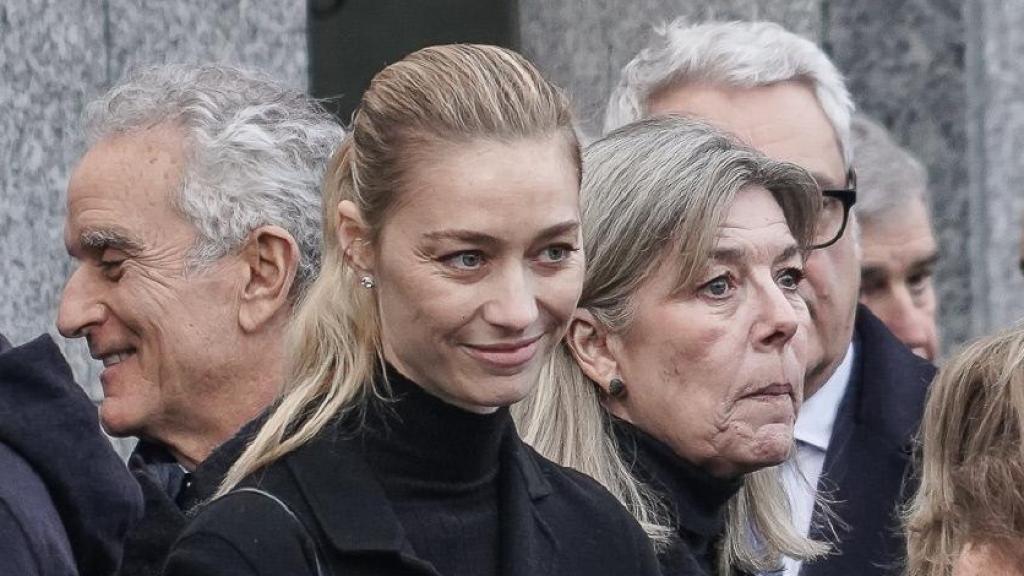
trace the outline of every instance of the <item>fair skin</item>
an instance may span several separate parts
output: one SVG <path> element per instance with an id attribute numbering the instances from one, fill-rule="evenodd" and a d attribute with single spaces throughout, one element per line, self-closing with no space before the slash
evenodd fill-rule
<path id="1" fill-rule="evenodd" d="M 912 199 L 905 205 L 881 217 L 878 221 L 862 221 L 861 234 L 862 259 L 861 264 L 861 288 L 860 301 L 871 309 L 897 337 L 921 357 L 934 361 L 938 354 L 939 341 L 936 323 L 936 301 L 933 283 L 933 273 L 938 254 L 926 207 L 920 199 Z"/>
<path id="2" fill-rule="evenodd" d="M 588 377 L 606 389 L 612 378 L 620 378 L 627 386 L 626 396 L 604 398 L 608 411 L 664 442 L 680 457 L 719 477 L 734 477 L 784 461 L 791 450 L 796 413 L 802 399 L 806 341 L 801 325 L 807 324 L 807 310 L 798 291 L 803 271 L 802 257 L 781 210 L 769 192 L 759 186 L 740 190 L 718 232 L 711 260 L 694 286 L 677 287 L 677 269 L 669 260 L 658 266 L 631 298 L 633 314 L 630 324 L 620 331 L 609 331 L 585 311 L 580 311 L 569 332 L 569 342 L 575 358 Z"/>
<path id="3" fill-rule="evenodd" d="M 474 412 L 487 413 L 519 401 L 533 388 L 550 353 L 562 336 L 582 291 L 584 260 L 581 250 L 578 173 L 564 133 L 547 137 L 507 142 L 476 140 L 466 143 L 437 143 L 430 154 L 419 156 L 409 167 L 404 181 L 409 182 L 375 242 L 369 241 L 369 233 L 355 204 L 344 200 L 339 206 L 339 241 L 357 269 L 375 278 L 385 358 L 407 377 L 446 402 Z"/>
<path id="4" fill-rule="evenodd" d="M 267 226 L 254 230 L 241 248 L 200 270 L 185 273 L 189 250 L 196 243 L 197 231 L 172 206 L 172 195 L 180 185 L 185 158 L 184 138 L 176 126 L 164 124 L 99 141 L 86 153 L 70 179 L 64 236 L 67 250 L 78 264 L 64 288 L 57 326 L 66 338 L 86 337 L 92 356 L 105 364 L 100 379 L 104 393 L 99 415 L 105 430 L 116 436 L 136 435 L 165 445 L 185 468 L 192 469 L 274 399 L 280 386 L 282 371 L 281 337 L 291 308 L 288 296 L 298 266 L 298 246 L 282 228 Z"/>
<path id="5" fill-rule="evenodd" d="M 734 88 L 701 83 L 670 87 L 655 93 L 648 102 L 649 115 L 680 113 L 698 117 L 734 134 L 769 157 L 797 164 L 809 171 L 823 189 L 845 188 L 846 171 L 837 136 L 810 86 L 801 81 L 787 81 L 754 88 Z M 808 350 L 805 395 L 809 397 L 828 380 L 845 357 L 852 338 L 860 278 L 860 272 L 855 240 L 849 226 L 841 239 L 830 247 L 812 252 L 806 262 L 807 281 L 801 289 L 810 313 L 811 323 L 808 330 Z"/>
<path id="6" fill-rule="evenodd" d="M 997 544 L 981 543 L 969 543 L 965 545 L 952 570 L 952 576 L 1024 576 L 1024 554 L 1020 554 L 1020 542 L 1001 542 Z"/>

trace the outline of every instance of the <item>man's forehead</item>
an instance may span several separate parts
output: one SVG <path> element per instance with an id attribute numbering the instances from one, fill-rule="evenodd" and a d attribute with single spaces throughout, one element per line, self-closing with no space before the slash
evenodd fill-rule
<path id="1" fill-rule="evenodd" d="M 738 137 L 742 141 L 775 159 L 795 163 L 812 173 L 823 187 L 840 187 L 844 184 L 845 168 L 838 136 L 808 82 L 793 80 L 755 87 L 732 87 L 706 83 L 692 83 L 664 89 L 653 94 L 647 105 L 651 114 L 683 113 L 699 118 Z"/>

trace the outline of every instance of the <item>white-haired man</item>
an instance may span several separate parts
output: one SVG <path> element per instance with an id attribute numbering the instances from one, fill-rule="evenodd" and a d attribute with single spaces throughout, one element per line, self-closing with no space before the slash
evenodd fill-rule
<path id="1" fill-rule="evenodd" d="M 103 363 L 100 420 L 107 431 L 116 436 L 137 436 L 141 440 L 129 463 L 143 489 L 146 509 L 143 520 L 127 540 L 122 574 L 159 573 L 165 553 L 185 521 L 184 512 L 211 494 L 244 444 L 242 427 L 257 418 L 279 393 L 283 383 L 283 337 L 295 301 L 317 273 L 320 241 L 320 184 L 326 163 L 343 136 L 340 126 L 312 100 L 256 74 L 222 66 L 165 66 L 139 71 L 87 108 L 86 129 L 91 144 L 69 182 L 65 234 L 66 249 L 79 264 L 65 286 L 57 324 L 63 336 L 86 338 L 92 355 Z"/>
<path id="2" fill-rule="evenodd" d="M 907 448 L 920 419 L 926 387 L 935 369 L 904 347 L 865 307 L 858 307 L 859 258 L 850 208 L 855 199 L 855 176 L 851 168 L 850 121 L 853 105 L 838 70 L 817 46 L 775 24 L 763 22 L 708 23 L 690 26 L 680 19 L 658 30 L 652 43 L 624 68 L 621 82 L 611 96 L 606 114 L 605 131 L 647 116 L 678 113 L 699 117 L 730 131 L 771 157 L 796 163 L 811 172 L 823 190 L 823 211 L 813 252 L 806 262 L 807 281 L 802 288 L 810 313 L 805 401 L 794 430 L 798 446 L 786 481 L 797 527 L 819 540 L 830 536 L 822 510 L 815 510 L 814 489 L 835 501 L 836 554 L 805 564 L 785 559 L 787 575 L 867 576 L 894 573 L 903 548 L 898 532 L 897 508 L 910 459 Z"/>
<path id="3" fill-rule="evenodd" d="M 851 130 L 858 184 L 857 220 L 860 226 L 861 262 L 860 301 L 875 313 L 898 338 L 920 356 L 934 361 L 939 355 L 939 337 L 936 320 L 936 299 L 933 282 L 934 269 L 938 256 L 938 248 L 932 226 L 927 196 L 928 190 L 927 173 L 919 161 L 895 143 L 885 128 L 863 115 L 857 113 L 853 118 Z"/>

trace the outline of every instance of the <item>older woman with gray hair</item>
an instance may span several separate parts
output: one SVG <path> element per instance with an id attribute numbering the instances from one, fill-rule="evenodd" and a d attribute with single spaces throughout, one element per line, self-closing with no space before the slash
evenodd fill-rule
<path id="1" fill-rule="evenodd" d="M 662 117 L 625 126 L 590 146 L 584 156 L 583 202 L 584 246 L 588 262 L 581 301 L 564 341 L 537 390 L 518 409 L 518 424 L 524 438 L 548 458 L 585 472 L 604 484 L 643 524 L 659 549 L 664 575 L 777 571 L 783 555 L 806 559 L 826 552 L 826 546 L 806 539 L 792 526 L 788 504 L 775 467 L 791 453 L 796 412 L 802 400 L 807 310 L 796 289 L 802 281 L 805 248 L 812 239 L 820 202 L 814 180 L 797 166 L 768 159 L 706 125 L 680 117 Z"/>

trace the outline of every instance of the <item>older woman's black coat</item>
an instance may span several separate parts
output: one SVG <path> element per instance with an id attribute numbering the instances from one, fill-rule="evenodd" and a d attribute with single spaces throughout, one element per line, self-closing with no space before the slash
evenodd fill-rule
<path id="1" fill-rule="evenodd" d="M 358 439 L 338 433 L 337 426 L 244 483 L 265 490 L 286 503 L 300 522 L 274 501 L 256 493 L 233 493 L 210 504 L 196 516 L 174 547 L 165 570 L 166 576 L 245 575 L 314 575 L 313 556 L 315 547 L 327 573 L 339 576 L 437 576 L 437 572 L 415 554 L 380 483 L 364 458 Z M 659 574 L 657 562 L 645 533 L 619 503 L 592 479 L 574 471 L 562 468 L 538 455 L 514 434 L 509 434 L 501 465 L 500 495 L 501 571 L 502 576 L 645 576 Z"/>

